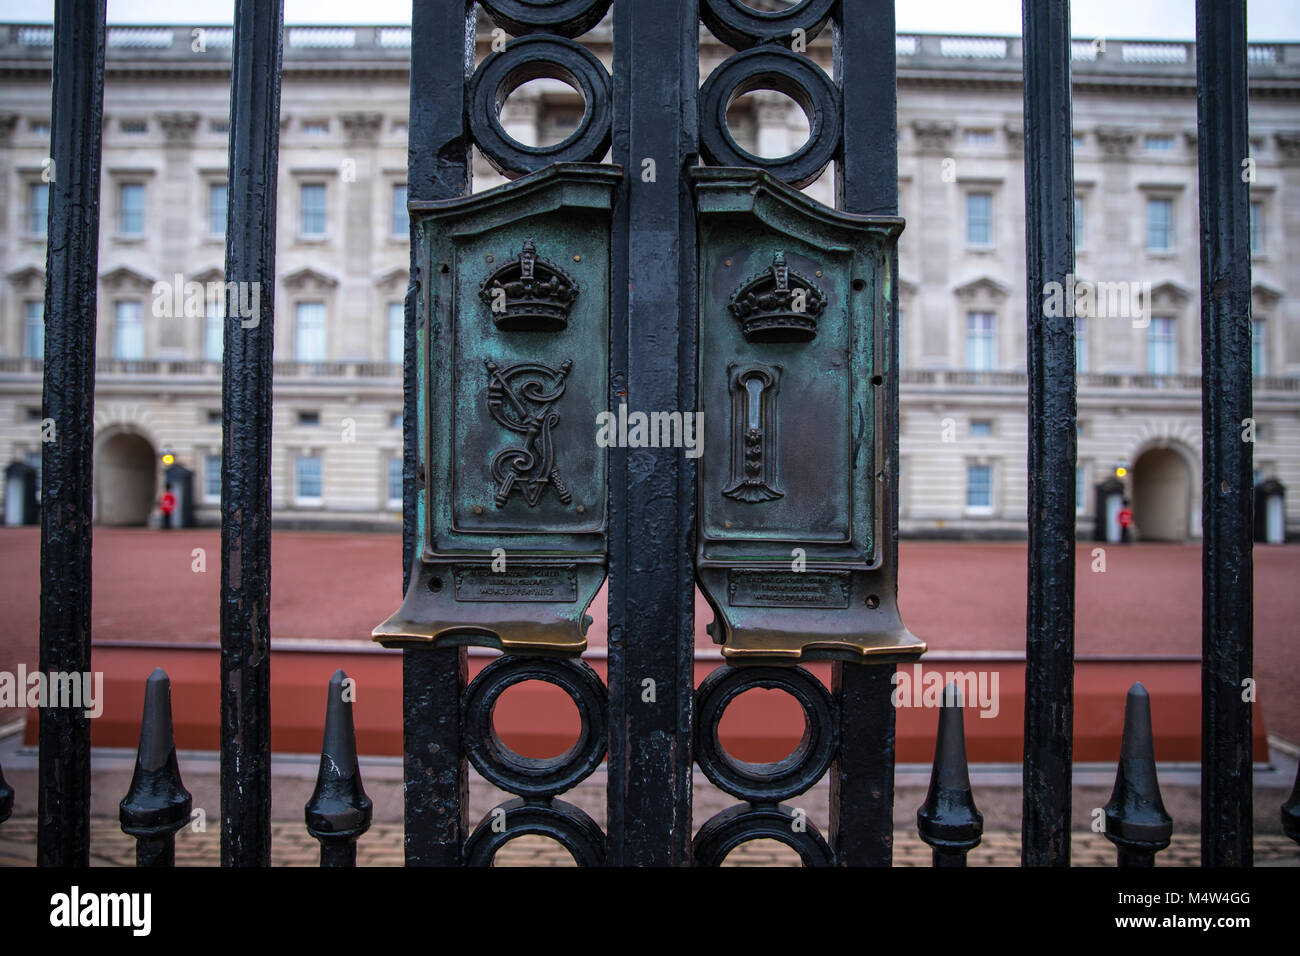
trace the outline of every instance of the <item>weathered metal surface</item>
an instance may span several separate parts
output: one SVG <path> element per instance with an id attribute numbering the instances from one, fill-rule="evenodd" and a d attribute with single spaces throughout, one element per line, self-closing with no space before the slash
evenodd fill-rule
<path id="1" fill-rule="evenodd" d="M 607 788 L 609 861 L 615 865 L 686 865 L 691 859 L 691 707 L 693 691 L 693 592 L 694 461 L 679 448 L 611 448 L 610 453 L 609 650 L 610 728 Z M 615 203 L 612 237 L 610 378 L 608 408 L 647 412 L 689 411 L 695 409 L 695 266 L 693 206 L 683 171 L 697 161 L 698 27 L 696 0 L 660 0 L 654 3 L 614 4 L 614 113 L 613 160 L 629 171 Z"/>
<path id="2" fill-rule="evenodd" d="M 1048 282 L 1066 284 L 1074 271 L 1073 208 L 1074 201 L 1070 69 L 1069 0 L 1044 0 L 1023 5 L 1023 53 L 1029 408 L 1028 475 L 1028 566 L 1025 735 L 1023 774 L 1022 861 L 1025 866 L 1069 865 L 1070 841 L 1073 702 L 1076 420 L 1075 336 L 1072 316 L 1047 314 L 1044 297 Z"/>
<path id="3" fill-rule="evenodd" d="M 795 796 L 811 788 L 825 773 L 834 758 L 839 742 L 835 705 L 824 684 L 805 669 L 796 667 L 756 667 L 736 668 L 723 666 L 716 669 L 702 682 L 696 693 L 694 746 L 695 758 L 704 774 L 713 784 L 726 792 L 755 804 L 775 803 Z M 738 760 L 730 755 L 720 741 L 720 725 L 727 705 L 750 689 L 781 690 L 793 697 L 803 711 L 804 731 L 800 743 L 783 759 L 772 763 L 754 764 Z"/>
<path id="4" fill-rule="evenodd" d="M 898 215 L 897 95 L 894 3 L 871 0 L 841 0 L 834 40 L 834 77 L 841 91 L 843 138 L 836 169 L 837 208 L 856 214 L 886 216 Z M 889 866 L 892 858 L 895 726 L 896 713 L 892 700 L 894 666 L 834 662 L 831 688 L 840 713 L 840 749 L 830 773 L 830 842 L 839 866 Z M 880 548 L 885 567 L 897 569 L 898 407 L 897 283 L 892 284 L 880 332 L 880 419 L 876 422 L 880 457 L 875 478 L 881 527 Z M 896 600 L 897 581 L 880 582 Z M 889 274 L 898 275 L 896 252 L 890 255 Z"/>
<path id="5" fill-rule="evenodd" d="M 778 46 L 765 45 L 732 55 L 712 71 L 700 91 L 700 149 L 709 163 L 716 166 L 760 168 L 798 189 L 813 183 L 835 157 L 841 145 L 841 94 L 831 78 L 809 57 Z M 807 142 L 788 157 L 768 158 L 757 156 L 739 146 L 727 125 L 727 111 L 738 97 L 753 89 L 767 89 L 783 93 L 800 106 L 807 118 L 809 133 Z"/>
<path id="6" fill-rule="evenodd" d="M 423 551 L 399 612 L 375 628 L 374 638 L 387 646 L 479 644 L 506 650 L 578 655 L 586 646 L 587 608 L 605 578 L 607 453 L 599 440 L 598 417 L 606 407 L 608 363 L 609 208 L 621 171 L 607 165 L 561 164 L 476 196 L 428 204 L 411 203 L 422 273 L 430 277 L 420 302 L 421 314 L 431 316 L 420 339 L 423 439 L 427 473 Z"/>
<path id="7" fill-rule="evenodd" d="M 1300 845 L 1300 765 L 1298 765 L 1295 783 L 1289 799 L 1281 806 L 1281 817 L 1283 832 Z M 0 795 L 0 813 L 2 813 L 3 799 Z M 0 794 L 2 794 L 3 786 L 2 778 L 0 778 Z"/>
<path id="8" fill-rule="evenodd" d="M 46 273 L 42 445 L 40 672 L 91 676 L 91 582 L 92 460 L 97 299 L 105 2 L 58 3 L 54 19 L 51 116 L 51 154 Z M 40 708 L 37 861 L 41 866 L 89 865 L 90 725 L 84 710 L 73 702 L 71 706 L 49 706 Z"/>
<path id="9" fill-rule="evenodd" d="M 407 866 L 458 865 L 469 828 L 467 765 L 461 744 L 460 697 L 467 678 L 466 648 L 418 648 L 403 651 L 403 711 L 404 743 L 405 859 Z M 461 196 L 469 191 L 471 141 L 466 125 L 464 89 L 474 61 L 476 9 L 468 0 L 441 3 L 413 3 L 409 109 L 408 201 L 425 202 Z M 415 219 L 411 220 L 410 277 L 405 304 L 403 391 L 403 594 L 418 556 L 424 499 L 425 472 L 419 443 L 421 431 L 418 334 L 421 317 L 417 307 L 423 286 Z"/>
<path id="10" fill-rule="evenodd" d="M 502 51 L 490 53 L 474 72 L 467 91 L 469 124 L 476 144 L 493 167 L 509 179 L 540 170 L 552 163 L 599 162 L 609 150 L 611 135 L 611 94 L 610 77 L 600 60 L 583 46 L 569 39 L 538 34 L 511 41 Z M 584 112 L 573 132 L 558 143 L 546 146 L 524 146 L 506 132 L 500 120 L 499 109 L 513 90 L 527 81 L 544 77 L 554 79 L 572 86 L 584 100 Z"/>
<path id="11" fill-rule="evenodd" d="M 583 661 L 507 656 L 497 659 L 483 669 L 466 690 L 462 702 L 466 753 L 481 777 L 498 788 L 526 798 L 547 799 L 571 789 L 601 766 L 606 753 L 608 728 L 606 687 L 594 670 Z M 580 725 L 577 739 L 565 753 L 552 758 L 530 758 L 519 755 L 504 744 L 496 732 L 493 721 L 494 708 L 501 695 L 512 686 L 530 680 L 544 681 L 563 690 L 575 705 Z"/>
<path id="12" fill-rule="evenodd" d="M 967 854 L 981 842 L 984 819 L 976 806 L 970 784 L 965 744 L 963 706 L 956 684 L 951 682 L 945 689 L 939 720 L 932 774 L 926 800 L 917 813 L 917 823 L 920 836 L 933 850 L 933 866 L 938 867 L 965 867 Z"/>
<path id="13" fill-rule="evenodd" d="M 1165 810 L 1159 790 L 1151 722 L 1150 696 L 1139 681 L 1127 693 L 1121 751 L 1112 795 L 1105 807 L 1105 834 L 1117 848 L 1117 864 L 1121 867 L 1151 867 L 1155 865 L 1155 854 L 1169 845 L 1173 829 L 1172 819 Z"/>
<path id="14" fill-rule="evenodd" d="M 166 867 L 174 865 L 174 835 L 191 820 L 192 798 L 181 779 L 174 742 L 169 675 L 160 668 L 155 668 L 146 683 L 142 722 L 137 758 L 129 791 L 119 805 L 119 814 L 122 830 L 137 839 L 137 865 L 141 867 Z"/>
<path id="15" fill-rule="evenodd" d="M 743 50 L 761 44 L 782 44 L 788 48 L 798 41 L 809 43 L 819 35 L 827 24 L 836 6 L 835 0 L 805 0 L 782 10 L 779 5 L 762 11 L 742 0 L 701 0 L 699 13 L 704 23 L 715 37 L 737 50 Z"/>
<path id="16" fill-rule="evenodd" d="M 605 836 L 591 817 L 574 805 L 558 800 L 536 802 L 523 798 L 514 798 L 495 807 L 485 816 L 467 842 L 465 849 L 465 861 L 468 866 L 483 867 L 490 866 L 495 853 L 508 841 L 527 834 L 535 834 L 549 838 L 561 844 L 570 854 L 578 865 L 584 867 L 600 867 L 606 864 Z"/>
<path id="17" fill-rule="evenodd" d="M 1201 272 L 1203 589 L 1202 594 L 1202 864 L 1208 866 L 1250 866 L 1252 858 L 1252 810 L 1251 711 L 1254 697 L 1243 692 L 1244 682 L 1253 678 L 1253 555 L 1252 550 L 1253 442 L 1243 440 L 1243 430 L 1252 413 L 1251 322 L 1251 264 L 1249 234 L 1249 187 L 1242 165 L 1249 156 L 1246 11 L 1245 0 L 1197 3 L 1197 82 Z"/>
<path id="18" fill-rule="evenodd" d="M 754 840 L 773 840 L 794 849 L 805 867 L 835 866 L 835 859 L 828 844 L 816 826 L 801 815 L 801 810 L 781 804 L 752 805 L 747 803 L 735 806 L 720 812 L 702 825 L 694 840 L 693 851 L 695 865 L 701 867 L 719 867 L 730 852 L 742 843 Z"/>
<path id="19" fill-rule="evenodd" d="M 0 768 L 0 823 L 2 823 L 11 816 L 14 805 L 14 800 L 15 794 L 13 789 L 4 778 L 2 768 Z"/>
<path id="20" fill-rule="evenodd" d="M 364 790 L 357 757 L 352 703 L 354 698 L 346 673 L 341 668 L 332 675 L 328 685 L 327 702 L 320 765 L 314 792 L 304 807 L 307 831 L 321 843 L 321 865 L 327 867 L 355 867 L 357 839 L 370 827 L 373 812 L 372 803 Z"/>
<path id="21" fill-rule="evenodd" d="M 227 291 L 222 388 L 221 700 L 222 710 L 221 800 L 223 866 L 265 866 L 270 864 L 270 701 L 271 451 L 277 175 L 283 0 L 241 0 L 236 4 L 232 60 L 226 268 Z M 229 283 L 247 283 L 260 289 L 257 315 L 240 315 L 238 287 Z"/>
<path id="22" fill-rule="evenodd" d="M 699 462 L 697 564 L 700 585 L 716 616 L 709 629 L 729 663 L 837 657 L 850 660 L 912 661 L 925 647 L 907 631 L 898 614 L 893 566 L 886 566 L 880 546 L 884 532 L 877 472 L 881 457 L 881 327 L 895 278 L 889 270 L 903 222 L 896 217 L 861 217 L 829 210 L 759 169 L 692 169 L 698 219 L 699 279 L 699 411 L 713 429 Z"/>
<path id="23" fill-rule="evenodd" d="M 566 37 L 576 37 L 596 26 L 609 10 L 612 0 L 480 0 L 480 5 L 495 24 L 516 37 L 537 31 L 554 33 Z"/>

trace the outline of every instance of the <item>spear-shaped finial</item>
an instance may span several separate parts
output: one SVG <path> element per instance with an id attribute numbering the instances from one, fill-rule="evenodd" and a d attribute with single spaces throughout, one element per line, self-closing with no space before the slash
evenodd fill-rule
<path id="1" fill-rule="evenodd" d="M 1298 766 L 1295 784 L 1289 799 L 1281 807 L 1282 826 L 1284 833 L 1294 841 L 1300 844 L 1300 766 Z M 0 820 L 3 820 L 3 811 L 0 809 Z M 4 779 L 0 776 L 0 786 Z"/>
<path id="2" fill-rule="evenodd" d="M 937 867 L 960 867 L 966 865 L 966 854 L 981 842 L 984 819 L 975 804 L 970 784 L 966 752 L 961 698 L 955 683 L 949 683 L 945 689 L 939 722 L 932 776 L 926 800 L 917 813 L 917 824 L 921 838 L 933 848 L 933 865 Z"/>
<path id="3" fill-rule="evenodd" d="M 1127 694 L 1121 752 L 1114 788 L 1110 800 L 1105 807 L 1106 835 L 1117 847 L 1117 865 L 1123 867 L 1153 867 L 1155 854 L 1169 845 L 1173 828 L 1172 820 L 1163 805 L 1157 777 L 1149 695 L 1141 683 L 1137 681 Z"/>
<path id="4" fill-rule="evenodd" d="M 372 803 L 363 789 L 357 757 L 351 695 L 345 696 L 346 673 L 339 668 L 330 679 L 320 768 L 315 789 L 305 808 L 307 829 L 321 844 L 321 866 L 354 866 L 356 858 L 356 839 L 369 828 L 372 817 Z"/>
<path id="5" fill-rule="evenodd" d="M 9 818 L 12 812 L 14 800 L 14 790 L 7 783 L 4 778 L 2 768 L 0 768 L 0 824 Z"/>
<path id="6" fill-rule="evenodd" d="M 174 834 L 191 819 L 192 797 L 183 784 L 179 770 L 174 741 L 169 676 L 160 668 L 155 668 L 146 683 L 142 723 L 137 759 L 129 792 L 120 804 L 119 815 L 123 831 L 137 838 L 137 865 L 141 867 L 174 865 Z"/>

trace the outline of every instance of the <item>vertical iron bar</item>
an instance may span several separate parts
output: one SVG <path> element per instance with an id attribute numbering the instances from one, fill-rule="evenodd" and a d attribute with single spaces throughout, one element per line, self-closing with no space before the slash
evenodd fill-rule
<path id="1" fill-rule="evenodd" d="M 931 780 L 926 800 L 917 813 L 918 832 L 922 840 L 931 846 L 933 866 L 941 868 L 961 868 L 966 866 L 967 854 L 981 842 L 984 819 L 976 806 L 970 784 L 964 733 L 963 702 L 956 684 L 950 682 L 944 689 L 943 705 L 940 712 Z"/>
<path id="2" fill-rule="evenodd" d="M 40 672 L 91 674 L 91 552 L 93 428 L 105 13 L 105 0 L 91 3 L 57 3 L 54 18 L 50 188 L 47 237 L 42 445 Z M 89 859 L 90 776 L 89 720 L 78 706 L 40 708 L 37 861 L 42 866 L 87 866 Z"/>
<path id="3" fill-rule="evenodd" d="M 1201 273 L 1203 484 L 1202 807 L 1201 824 L 1203 866 L 1250 866 L 1253 858 L 1251 704 L 1243 699 L 1243 681 L 1252 677 L 1253 445 L 1243 439 L 1244 421 L 1252 416 L 1249 218 L 1249 186 L 1241 168 L 1249 155 L 1246 0 L 1198 0 L 1196 37 Z"/>
<path id="4" fill-rule="evenodd" d="M 843 92 L 844 128 L 842 153 L 837 168 L 837 206 L 848 212 L 875 215 L 898 214 L 896 54 L 894 0 L 842 0 L 834 52 L 836 78 Z M 832 669 L 832 689 L 840 716 L 840 751 L 830 773 L 830 844 L 840 865 L 889 866 L 892 861 L 895 744 L 895 710 L 891 701 L 893 667 L 835 662 Z M 888 428 L 881 466 L 887 477 L 882 496 L 887 567 L 897 568 L 898 513 L 896 491 L 898 484 L 897 427 Z M 897 281 L 893 281 L 884 333 L 883 397 L 885 421 L 896 423 L 898 411 Z M 893 254 L 888 268 L 897 277 L 897 254 Z"/>
<path id="5" fill-rule="evenodd" d="M 406 649 L 403 653 L 403 700 L 405 807 L 405 864 L 458 866 L 469 829 L 467 765 L 461 742 L 460 697 L 468 675 L 466 648 Z M 413 0 L 408 137 L 408 201 L 452 199 L 468 193 L 470 185 L 470 139 L 465 125 L 464 89 L 474 61 L 476 21 L 474 4 L 465 0 Z M 414 228 L 411 233 L 410 282 L 406 301 L 403 388 L 403 594 L 420 551 L 419 500 L 425 489 L 419 437 L 417 306 L 422 287 Z"/>
<path id="6" fill-rule="evenodd" d="M 221 711 L 222 866 L 266 866 L 270 864 L 270 622 L 272 367 L 274 312 L 277 176 L 283 0 L 237 0 L 235 11 L 232 61 L 226 265 L 227 291 L 222 388 Z M 241 297 L 238 288 L 257 289 L 257 315 L 241 316 L 241 302 L 252 303 L 252 295 Z"/>
<path id="7" fill-rule="evenodd" d="M 610 728 L 607 796 L 609 855 L 611 865 L 688 865 L 691 853 L 691 714 L 693 702 L 694 463 L 675 449 L 610 449 L 609 664 Z M 633 410 L 688 410 L 695 407 L 695 232 L 692 200 L 684 173 L 697 154 L 698 8 L 696 0 L 661 0 L 655 3 L 615 3 L 613 159 L 627 170 L 615 210 L 613 229 L 610 408 L 626 401 Z M 655 680 L 656 703 L 642 702 L 642 680 Z M 655 161 L 656 176 L 648 183 L 640 174 L 645 158 Z"/>
<path id="8" fill-rule="evenodd" d="M 1028 476 L 1028 565 L 1026 687 L 1023 778 L 1022 861 L 1024 866 L 1069 865 L 1070 858 L 1073 696 L 1076 421 L 1076 363 L 1073 315 L 1049 315 L 1043 301 L 1049 282 L 1073 296 L 1069 277 L 1074 273 L 1070 7 L 1068 0 L 1038 0 L 1023 4 L 1023 48 L 1029 409 Z"/>

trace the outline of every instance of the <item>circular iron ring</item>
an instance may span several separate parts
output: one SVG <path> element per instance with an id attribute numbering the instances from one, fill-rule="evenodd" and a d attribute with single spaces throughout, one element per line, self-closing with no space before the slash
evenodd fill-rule
<path id="1" fill-rule="evenodd" d="M 825 27 L 831 15 L 836 0 L 806 0 L 786 10 L 759 11 L 740 0 L 701 0 L 700 17 L 713 35 L 736 50 L 742 50 L 761 44 L 776 42 L 791 47 L 796 29 L 804 29 L 806 42 L 811 42 Z"/>
<path id="2" fill-rule="evenodd" d="M 772 839 L 790 847 L 797 853 L 805 867 L 835 866 L 833 853 L 818 829 L 810 822 L 805 820 L 801 831 L 795 831 L 795 812 L 785 805 L 757 807 L 744 804 L 725 809 L 711 818 L 702 825 L 693 842 L 694 865 L 701 867 L 718 867 L 739 844 L 758 839 Z"/>
<path id="3" fill-rule="evenodd" d="M 593 28 L 603 19 L 613 0 L 479 0 L 481 6 L 496 25 L 517 37 L 536 32 L 547 32 L 570 38 L 579 36 Z"/>
<path id="4" fill-rule="evenodd" d="M 802 668 L 765 666 L 725 667 L 716 668 L 696 690 L 695 759 L 708 779 L 721 789 L 739 798 L 757 803 L 774 803 L 806 791 L 824 775 L 834 758 L 838 742 L 834 705 L 829 692 L 819 680 Z M 746 763 L 728 754 L 719 739 L 720 722 L 727 706 L 734 698 L 753 688 L 778 689 L 787 692 L 801 705 L 805 720 L 804 734 L 796 750 L 775 763 Z"/>
<path id="5" fill-rule="evenodd" d="M 490 866 L 495 855 L 507 842 L 525 834 L 535 834 L 550 838 L 561 844 L 581 867 L 601 867 L 605 865 L 605 837 L 600 828 L 591 817 L 577 807 L 562 801 L 538 803 L 517 798 L 501 804 L 486 815 L 464 845 L 464 861 L 467 866 L 484 867 Z M 504 828 L 499 832 L 492 827 L 500 817 L 504 813 Z"/>
<path id="6" fill-rule="evenodd" d="M 473 138 L 489 162 L 504 176 L 513 179 L 556 162 L 598 162 L 608 150 L 611 142 L 611 78 L 597 57 L 576 42 L 552 36 L 532 35 L 511 42 L 504 51 L 491 54 L 476 68 L 468 87 L 469 122 Z M 584 111 L 575 131 L 560 143 L 544 147 L 525 146 L 507 135 L 498 114 L 509 95 L 523 84 L 537 78 L 554 78 L 572 85 L 584 99 Z"/>
<path id="7" fill-rule="evenodd" d="M 464 691 L 462 710 L 464 725 L 464 744 L 468 758 L 483 777 L 498 788 L 526 797 L 545 798 L 567 791 L 593 772 L 604 758 L 607 745 L 607 690 L 593 668 L 579 660 L 504 657 L 492 662 L 480 672 Z M 493 719 L 494 706 L 502 693 L 510 687 L 529 680 L 545 681 L 565 691 L 578 709 L 581 724 L 578 739 L 566 753 L 552 758 L 526 758 L 507 747 L 497 734 Z"/>
<path id="8" fill-rule="evenodd" d="M 837 153 L 841 137 L 841 96 L 831 79 L 809 58 L 780 47 L 766 46 L 734 54 L 711 73 L 701 89 L 700 114 L 700 147 L 708 163 L 719 166 L 758 167 L 797 188 L 806 186 L 818 178 Z M 807 115 L 810 136 L 801 147 L 789 155 L 777 158 L 758 157 L 741 148 L 736 142 L 727 125 L 727 111 L 738 97 L 756 90 L 770 90 L 784 94 L 794 100 Z"/>

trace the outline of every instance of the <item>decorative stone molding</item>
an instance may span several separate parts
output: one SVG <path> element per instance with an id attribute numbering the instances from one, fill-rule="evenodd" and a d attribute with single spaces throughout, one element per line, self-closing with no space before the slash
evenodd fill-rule
<path id="1" fill-rule="evenodd" d="M 952 121 L 928 120 L 917 120 L 912 123 L 913 133 L 919 150 L 926 152 L 946 152 L 950 149 L 956 129 L 956 123 Z"/>
<path id="2" fill-rule="evenodd" d="M 383 123 L 383 114 L 376 112 L 341 113 L 340 119 L 349 143 L 361 143 L 374 142 L 377 138 Z"/>
<path id="3" fill-rule="evenodd" d="M 1023 152 L 1024 148 L 1024 134 L 1023 125 L 1018 121 L 1010 121 L 1004 124 L 1003 129 L 1009 149 L 1014 153 L 1018 154 Z"/>
<path id="4" fill-rule="evenodd" d="M 107 272 L 101 274 L 99 278 L 105 290 L 109 292 L 131 292 L 142 293 L 151 291 L 156 280 L 127 266 L 120 266 Z"/>
<path id="5" fill-rule="evenodd" d="M 405 293 L 409 278 L 409 272 L 407 268 L 399 267 L 390 270 L 379 276 L 375 282 L 377 288 L 385 294 Z"/>
<path id="6" fill-rule="evenodd" d="M 957 298 L 964 302 L 972 301 L 981 296 L 997 301 L 1005 299 L 1009 293 L 1009 288 L 988 276 L 984 276 L 958 286 L 953 291 Z"/>
<path id="7" fill-rule="evenodd" d="M 1281 300 L 1283 293 L 1272 286 L 1262 282 L 1256 282 L 1252 287 L 1252 300 L 1262 308 L 1271 309 Z"/>
<path id="8" fill-rule="evenodd" d="M 1289 162 L 1300 160 L 1300 131 L 1280 131 L 1274 134 L 1274 138 L 1283 159 Z"/>
<path id="9" fill-rule="evenodd" d="M 156 118 L 163 133 L 167 145 L 188 145 L 192 143 L 200 118 L 198 113 L 188 112 L 157 113 Z"/>
<path id="10" fill-rule="evenodd" d="M 17 126 L 19 118 L 17 114 L 0 115 L 0 146 L 8 146 L 12 138 L 12 135 Z"/>
<path id="11" fill-rule="evenodd" d="M 15 290 L 21 294 L 32 294 L 44 291 L 45 281 L 45 273 L 35 265 L 30 265 L 11 272 L 6 277 Z"/>
<path id="12" fill-rule="evenodd" d="M 1125 158 L 1137 139 L 1136 130 L 1124 127 L 1097 127 L 1096 132 L 1097 140 L 1103 150 L 1105 158 Z"/>
<path id="13" fill-rule="evenodd" d="M 338 280 L 318 271 L 306 267 L 295 271 L 283 277 L 281 281 L 285 289 L 291 291 L 303 291 L 314 292 L 332 289 L 338 286 Z"/>

